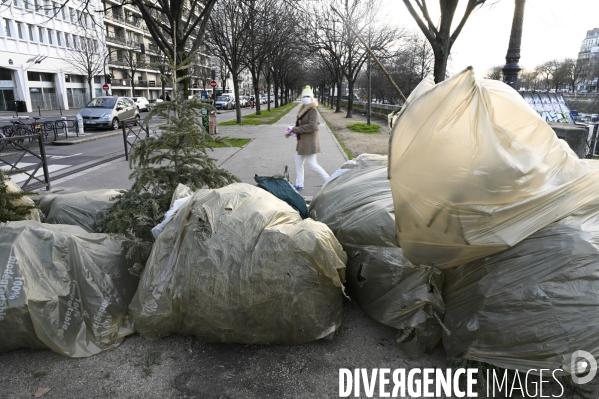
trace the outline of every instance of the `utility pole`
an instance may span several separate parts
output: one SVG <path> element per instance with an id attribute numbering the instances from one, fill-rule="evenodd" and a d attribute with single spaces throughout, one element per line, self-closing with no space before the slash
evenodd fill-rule
<path id="1" fill-rule="evenodd" d="M 515 0 L 515 7 L 512 25 L 508 49 L 506 56 L 506 64 L 502 70 L 504 77 L 503 81 L 516 90 L 518 90 L 518 75 L 521 70 L 519 65 L 521 45 L 522 30 L 525 4 L 526 0 Z"/>

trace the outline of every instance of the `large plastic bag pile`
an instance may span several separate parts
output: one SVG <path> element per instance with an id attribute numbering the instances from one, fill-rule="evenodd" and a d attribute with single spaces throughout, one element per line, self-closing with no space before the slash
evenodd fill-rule
<path id="1" fill-rule="evenodd" d="M 173 333 L 194 335 L 206 342 L 231 342 L 251 344 L 298 344 L 323 338 L 336 331 L 341 323 L 343 288 L 346 255 L 331 231 L 323 224 L 309 219 L 303 220 L 296 210 L 261 188 L 240 183 L 213 190 L 199 189 L 181 206 L 159 235 L 142 275 L 138 290 L 130 307 L 138 331 L 146 337 L 155 338 Z"/>
<path id="2" fill-rule="evenodd" d="M 127 271 L 135 262 L 126 258 L 127 249 L 122 241 L 105 234 L 91 234 L 76 226 L 46 224 L 33 221 L 23 221 L 4 224 L 0 228 L 0 352 L 23 348 L 47 348 L 69 357 L 87 357 L 118 346 L 124 337 L 134 331 L 128 312 L 128 306 L 136 290 L 138 279 Z"/>
<path id="3" fill-rule="evenodd" d="M 81 227 L 88 232 L 95 232 L 95 224 L 97 215 L 110 207 L 115 203 L 110 200 L 120 194 L 119 190 L 103 189 L 102 190 L 86 191 L 76 193 L 64 194 L 51 194 L 40 197 L 39 207 L 46 216 L 45 222 L 52 224 L 61 224 L 76 225 Z"/>
<path id="4" fill-rule="evenodd" d="M 446 314 L 444 322 L 453 335 L 444 337 L 443 341 L 447 354 L 487 362 L 503 368 L 564 370 L 564 374 L 571 374 L 571 355 L 576 351 L 584 350 L 599 358 L 598 331 L 594 319 L 599 307 L 599 208 L 590 212 L 571 216 L 540 230 L 508 250 L 477 260 L 446 274 L 445 292 Z"/>
<path id="5" fill-rule="evenodd" d="M 587 321 L 599 308 L 599 295 L 596 288 L 599 274 L 599 217 L 599 164 L 579 159 L 571 150 L 516 92 L 501 82 L 476 78 L 470 68 L 437 85 L 424 82 L 396 121 L 391 141 L 389 171 L 395 211 L 397 236 L 406 257 L 415 264 L 429 264 L 442 270 L 446 276 L 443 292 L 446 308 L 444 323 L 452 335 L 443 334 L 443 343 L 449 354 L 490 363 L 496 366 L 523 370 L 544 368 L 569 370 L 571 356 L 576 349 L 599 355 L 598 331 Z"/>
<path id="6" fill-rule="evenodd" d="M 442 281 L 441 272 L 431 266 L 414 265 L 405 257 L 397 242 L 391 190 L 387 176 L 386 157 L 363 154 L 356 161 L 357 168 L 349 169 L 328 183 L 313 199 L 310 206 L 310 216 L 328 225 L 342 245 L 348 256 L 346 276 L 348 293 L 366 313 L 379 322 L 400 330 L 401 348 L 407 355 L 414 356 L 435 345 L 441 339 L 441 328 L 437 320 L 444 314 L 444 305 L 441 297 Z"/>
<path id="7" fill-rule="evenodd" d="M 554 132 L 522 98 L 518 93 L 502 82 L 476 78 L 470 68 L 437 85 L 420 88 L 420 93 L 402 111 L 392 132 L 389 168 L 399 242 L 409 259 L 416 264 L 427 264 L 446 269 L 504 250 L 552 222 L 564 217 L 597 198 L 599 191 L 599 169 L 590 161 L 580 160 L 564 141 L 557 138 Z"/>

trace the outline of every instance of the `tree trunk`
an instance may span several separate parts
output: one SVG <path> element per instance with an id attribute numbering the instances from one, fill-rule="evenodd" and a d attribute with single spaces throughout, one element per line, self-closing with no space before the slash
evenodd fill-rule
<path id="1" fill-rule="evenodd" d="M 341 95 L 342 83 L 341 79 L 338 79 L 337 83 L 336 81 L 337 86 L 336 105 L 336 107 L 335 112 L 337 113 L 341 112 Z"/>
<path id="2" fill-rule="evenodd" d="M 278 90 L 279 91 L 278 81 L 275 77 L 274 82 L 274 90 L 275 104 L 275 108 L 278 108 L 279 106 Z"/>
<path id="3" fill-rule="evenodd" d="M 162 86 L 161 91 L 162 96 L 162 100 L 165 100 L 166 98 L 166 80 L 164 76 L 162 74 L 161 78 L 161 82 Z"/>
<path id="4" fill-rule="evenodd" d="M 270 98 L 271 86 L 270 81 L 267 81 L 267 110 L 270 111 Z"/>
<path id="5" fill-rule="evenodd" d="M 87 101 L 91 101 L 93 98 L 93 93 L 92 86 L 93 76 L 89 76 L 91 77 L 88 77 L 89 97 L 89 100 Z"/>
<path id="6" fill-rule="evenodd" d="M 445 50 L 438 46 L 434 46 L 433 49 L 435 57 L 434 68 L 434 75 L 435 83 L 439 83 L 445 80 L 446 76 L 446 71 L 448 59 L 450 48 Z"/>
<path id="7" fill-rule="evenodd" d="M 256 110 L 255 114 L 260 116 L 261 112 L 261 107 L 259 95 L 259 77 L 254 75 L 254 73 L 252 73 L 252 85 L 253 83 L 255 102 Z"/>
<path id="8" fill-rule="evenodd" d="M 348 98 L 347 111 L 346 118 L 352 118 L 353 110 L 353 93 L 354 83 L 352 79 L 348 79 Z"/>
<path id="9" fill-rule="evenodd" d="M 233 82 L 234 96 L 236 100 L 235 108 L 236 110 L 236 121 L 237 125 L 242 123 L 241 113 L 240 102 L 238 101 L 239 95 L 239 91 L 238 74 L 233 72 L 232 71 Z"/>

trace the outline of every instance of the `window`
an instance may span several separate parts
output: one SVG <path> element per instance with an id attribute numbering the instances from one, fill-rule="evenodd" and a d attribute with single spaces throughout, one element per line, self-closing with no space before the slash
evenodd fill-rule
<path id="1" fill-rule="evenodd" d="M 29 2 L 29 0 L 24 0 L 24 8 L 28 10 L 30 9 Z"/>
<path id="2" fill-rule="evenodd" d="M 34 34 L 34 27 L 32 25 L 28 25 L 29 39 L 31 42 L 35 41 Z"/>
<path id="3" fill-rule="evenodd" d="M 62 46 L 61 39 L 61 34 L 60 32 L 56 32 L 57 45 L 60 46 Z"/>
<path id="4" fill-rule="evenodd" d="M 42 8 L 40 2 L 40 0 L 34 0 L 35 10 L 36 11 L 40 11 Z"/>
<path id="5" fill-rule="evenodd" d="M 17 26 L 18 38 L 22 40 L 24 39 L 23 34 L 23 32 L 22 23 L 18 23 L 16 24 Z"/>
<path id="6" fill-rule="evenodd" d="M 43 29 L 40 27 L 38 27 L 39 41 L 40 43 L 44 43 L 43 34 Z"/>
<path id="7" fill-rule="evenodd" d="M 73 36 L 73 48 L 78 49 L 79 47 L 78 37 L 74 35 Z"/>
<path id="8" fill-rule="evenodd" d="M 6 37 L 12 37 L 10 26 L 10 21 L 7 19 L 4 20 L 5 24 L 5 33 Z"/>
<path id="9" fill-rule="evenodd" d="M 67 6 L 63 7 L 61 11 L 63 21 L 64 20 L 68 20 L 67 7 L 65 7 Z"/>
<path id="10" fill-rule="evenodd" d="M 71 8 L 69 8 L 70 17 L 70 21 L 73 23 L 77 22 L 76 21 L 76 17 L 75 10 Z"/>
<path id="11" fill-rule="evenodd" d="M 98 52 L 98 42 L 97 40 L 93 40 L 93 50 L 96 52 Z"/>
<path id="12" fill-rule="evenodd" d="M 53 10 L 53 15 L 57 17 L 55 18 L 60 18 L 59 12 L 60 10 L 58 4 L 56 2 L 52 2 Z"/>
<path id="13" fill-rule="evenodd" d="M 12 75 L 10 69 L 0 68 L 0 80 L 12 80 Z"/>
<path id="14" fill-rule="evenodd" d="M 77 10 L 76 13 L 77 19 L 77 21 L 80 25 L 82 22 L 82 16 L 81 12 Z"/>
<path id="15" fill-rule="evenodd" d="M 52 30 L 48 30 L 47 32 L 48 36 L 48 42 L 51 46 L 53 44 L 53 40 L 52 38 L 53 32 Z"/>
<path id="16" fill-rule="evenodd" d="M 65 33 L 65 46 L 71 48 L 71 45 L 69 35 Z"/>

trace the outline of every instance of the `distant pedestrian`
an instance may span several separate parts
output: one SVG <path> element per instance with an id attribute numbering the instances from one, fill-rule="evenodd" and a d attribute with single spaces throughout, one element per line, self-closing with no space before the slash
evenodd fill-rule
<path id="1" fill-rule="evenodd" d="M 171 99 L 169 95 L 167 93 L 166 97 L 166 101 L 171 101 Z"/>
<path id="2" fill-rule="evenodd" d="M 320 151 L 319 128 L 319 117 L 317 109 L 317 102 L 315 101 L 313 92 L 310 86 L 306 86 L 301 93 L 301 103 L 298 113 L 295 127 L 287 127 L 286 138 L 292 135 L 297 137 L 296 156 L 295 160 L 296 168 L 296 178 L 295 187 L 298 191 L 304 189 L 304 165 L 305 163 L 325 182 L 329 177 L 328 173 L 317 163 L 317 155 Z"/>

